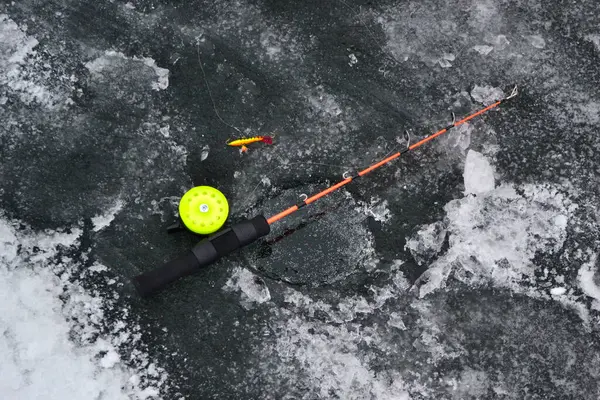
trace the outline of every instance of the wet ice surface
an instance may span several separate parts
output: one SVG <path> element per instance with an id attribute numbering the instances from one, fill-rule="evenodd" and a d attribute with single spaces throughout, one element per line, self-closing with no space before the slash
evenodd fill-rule
<path id="1" fill-rule="evenodd" d="M 0 396 L 8 398 L 96 398 L 385 399 L 598 399 L 600 298 L 599 173 L 600 76 L 598 2 L 387 2 L 377 5 L 338 0 L 317 8 L 306 2 L 232 1 L 200 4 L 150 0 L 85 2 L 71 0 L 62 3 L 16 2 L 0 7 L 0 270 L 3 304 L 0 346 Z M 413 142 L 449 124 L 452 111 L 460 118 L 505 96 L 516 83 L 522 89 L 516 100 L 469 122 L 277 224 L 270 236 L 146 301 L 136 296 L 128 279 L 188 249 L 198 239 L 164 232 L 176 215 L 178 198 L 192 185 L 208 184 L 220 188 L 230 200 L 232 221 L 264 212 L 268 216 L 341 179 L 343 172 L 359 169 L 402 148 L 402 131 L 409 129 Z M 239 132 L 275 136 L 275 145 L 252 145 L 245 156 L 223 144 Z"/>

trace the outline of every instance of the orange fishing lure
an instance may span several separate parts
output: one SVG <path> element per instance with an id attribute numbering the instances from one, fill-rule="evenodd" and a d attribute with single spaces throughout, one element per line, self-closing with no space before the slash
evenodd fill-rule
<path id="1" fill-rule="evenodd" d="M 249 149 L 245 146 L 252 143 L 263 142 L 267 144 L 272 144 L 274 139 L 270 136 L 254 136 L 256 137 L 242 138 L 228 141 L 226 144 L 229 146 L 237 147 L 241 147 L 241 152 L 245 152 Z"/>

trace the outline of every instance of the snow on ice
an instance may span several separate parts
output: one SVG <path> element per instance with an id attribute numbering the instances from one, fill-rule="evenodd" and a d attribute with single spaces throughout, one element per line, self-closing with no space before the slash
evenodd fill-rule
<path id="1" fill-rule="evenodd" d="M 372 340 L 379 340 L 377 332 L 369 328 L 361 327 L 358 323 L 329 324 L 318 321 L 311 321 L 302 317 L 302 310 L 307 308 L 315 312 L 323 313 L 336 321 L 349 321 L 343 309 L 352 309 L 358 304 L 362 304 L 363 312 L 371 313 L 377 305 L 370 304 L 360 298 L 343 299 L 338 306 L 339 312 L 333 311 L 330 305 L 315 301 L 290 289 L 287 298 L 290 303 L 302 308 L 293 310 L 281 309 L 272 311 L 278 315 L 274 328 L 278 332 L 275 344 L 261 349 L 264 357 L 275 357 L 278 363 L 261 365 L 258 368 L 270 368 L 263 373 L 276 387 L 280 379 L 294 382 L 293 387 L 303 387 L 307 389 L 306 398 L 338 398 L 350 400 L 368 399 L 387 400 L 410 400 L 405 384 L 398 372 L 390 371 L 375 372 L 361 355 L 360 347 L 368 336 Z M 402 329 L 403 323 L 397 314 L 391 323 Z"/>
<path id="2" fill-rule="evenodd" d="M 535 267 L 531 262 L 538 249 L 550 253 L 561 248 L 566 236 L 567 221 L 577 206 L 553 188 L 540 185 L 525 185 L 519 195 L 512 185 L 504 184 L 495 189 L 492 169 L 485 156 L 470 150 L 464 168 L 465 194 L 474 193 L 478 195 L 450 201 L 445 207 L 446 215 L 444 223 L 438 222 L 424 228 L 414 237 L 407 241 L 407 246 L 415 258 L 423 262 L 423 254 L 440 252 L 442 232 L 449 235 L 449 249 L 432 264 L 415 287 L 419 287 L 419 293 L 422 297 L 443 286 L 451 272 L 455 278 L 471 284 L 490 282 L 502 287 L 514 287 L 526 276 L 533 277 Z"/>
<path id="3" fill-rule="evenodd" d="M 111 369 L 119 360 L 108 363 L 103 360 L 98 364 L 95 360 L 94 348 L 80 348 L 69 340 L 70 326 L 62 312 L 62 302 L 59 300 L 61 281 L 48 271 L 42 270 L 35 272 L 26 269 L 6 270 L 4 265 L 0 271 L 0 329 L 3 333 L 3 340 L 0 340 L 0 357 L 4 360 L 0 364 L 0 397 L 7 399 L 31 399 L 35 398 L 54 399 L 89 399 L 102 397 L 116 399 L 127 399 L 129 395 L 120 388 L 127 386 L 128 374 L 121 368 Z M 117 354 L 113 350 L 109 354 Z"/>
<path id="4" fill-rule="evenodd" d="M 104 214 L 98 215 L 92 218 L 93 230 L 97 232 L 109 226 L 112 222 L 117 214 L 123 209 L 124 203 L 119 199 L 114 206 L 107 210 Z"/>
<path id="5" fill-rule="evenodd" d="M 422 277 L 425 282 L 419 288 L 419 293 L 422 297 L 444 286 L 447 279 L 452 272 L 455 278 L 467 283 L 475 285 L 491 282 L 500 287 L 507 287 L 518 290 L 518 284 L 526 277 L 533 278 L 535 267 L 532 262 L 537 251 L 551 253 L 560 249 L 566 237 L 566 228 L 564 221 L 571 214 L 575 206 L 569 200 L 552 188 L 535 185 L 525 185 L 523 194 L 518 194 L 512 185 L 502 185 L 492 191 L 476 197 L 468 197 L 452 201 L 445 206 L 447 226 L 450 247 L 447 252 L 433 263 Z"/>
<path id="6" fill-rule="evenodd" d="M 232 275 L 222 289 L 228 292 L 240 292 L 241 296 L 240 300 L 243 307 L 247 309 L 251 309 L 254 303 L 260 304 L 267 302 L 271 299 L 271 296 L 268 288 L 263 280 L 246 269 L 236 267 L 234 270 Z"/>
<path id="7" fill-rule="evenodd" d="M 157 90 L 163 90 L 167 88 L 169 84 L 169 70 L 157 66 L 155 60 L 147 57 L 139 58 L 136 57 L 130 58 L 119 52 L 107 50 L 102 56 L 86 63 L 85 66 L 93 75 L 101 76 L 106 70 L 110 70 L 122 62 L 130 60 L 140 62 L 152 69 L 155 75 L 155 79 L 151 84 L 152 89 Z"/>
<path id="8" fill-rule="evenodd" d="M 493 45 L 495 50 L 503 50 L 508 47 L 510 43 L 506 36 L 501 34 L 487 40 L 488 42 L 489 43 Z"/>
<path id="9" fill-rule="evenodd" d="M 168 387 L 166 373 L 158 367 L 156 377 L 149 376 L 146 369 L 135 370 L 123 364 L 119 352 L 120 345 L 135 346 L 139 328 L 119 321 L 112 327 L 103 325 L 104 310 L 111 308 L 110 300 L 86 293 L 73 277 L 71 271 L 77 268 L 73 260 L 60 255 L 61 250 L 78 245 L 81 231 L 75 228 L 70 232 L 49 231 L 42 233 L 35 233 L 17 228 L 18 224 L 0 218 L 0 330 L 3 334 L 0 343 L 0 396 L 6 399 L 31 399 L 35 398 L 54 399 L 147 399 L 160 394 L 158 387 Z M 146 366 L 150 361 L 139 348 L 129 357 Z M 101 274 L 107 269 L 99 265 L 90 269 L 90 273 Z"/>
<path id="10" fill-rule="evenodd" d="M 33 103 L 37 103 L 49 108 L 52 108 L 59 100 L 58 96 L 42 83 L 40 83 L 38 78 L 28 70 L 26 64 L 28 58 L 38 59 L 38 55 L 35 49 L 39 44 L 38 40 L 25 34 L 25 33 L 14 21 L 4 14 L 0 14 L 0 91 L 4 85 L 12 92 L 16 94 L 22 102 L 28 105 Z"/>
<path id="11" fill-rule="evenodd" d="M 595 266 L 597 261 L 597 256 L 593 256 L 590 261 L 582 265 L 578 272 L 578 282 L 581 289 L 585 294 L 593 299 L 593 303 L 592 308 L 600 312 L 600 274 L 598 270 Z"/>
<path id="12" fill-rule="evenodd" d="M 467 150 L 470 145 L 471 141 L 471 134 L 473 130 L 472 124 L 465 123 L 449 131 L 446 135 L 443 136 L 438 140 L 444 145 L 442 146 L 450 152 L 454 152 L 458 150 L 462 155 Z"/>

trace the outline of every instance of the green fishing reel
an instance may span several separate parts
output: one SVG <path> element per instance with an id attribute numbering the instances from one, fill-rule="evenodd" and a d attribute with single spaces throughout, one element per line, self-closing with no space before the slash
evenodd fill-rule
<path id="1" fill-rule="evenodd" d="M 229 214 L 229 205 L 227 200 L 223 193 L 213 187 L 207 186 L 198 186 L 192 188 L 184 194 L 180 200 L 178 208 L 179 216 L 179 221 L 168 228 L 169 233 L 186 229 L 196 234 L 203 235 L 211 234 L 219 230 L 225 223 Z"/>

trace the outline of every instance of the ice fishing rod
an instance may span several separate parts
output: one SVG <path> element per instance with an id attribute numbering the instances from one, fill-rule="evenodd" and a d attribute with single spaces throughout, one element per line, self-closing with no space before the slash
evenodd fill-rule
<path id="1" fill-rule="evenodd" d="M 342 181 L 311 196 L 304 195 L 300 202 L 268 218 L 259 215 L 226 228 L 203 240 L 186 253 L 156 269 L 150 270 L 134 277 L 133 282 L 139 294 L 144 297 L 148 296 L 164 288 L 175 280 L 191 274 L 215 262 L 222 257 L 263 237 L 270 233 L 270 226 L 278 221 L 361 177 L 432 140 L 437 137 L 499 106 L 504 102 L 517 96 L 518 92 L 516 85 L 508 96 L 458 121 L 454 118 L 451 124 L 411 145 L 407 136 L 407 147 L 354 174 L 344 173 Z M 211 226 L 218 228 L 224 224 L 228 210 L 226 199 L 219 190 L 206 186 L 193 188 L 182 197 L 179 208 L 180 216 L 188 229 L 195 233 L 206 234 L 211 232 Z M 195 219 L 194 212 L 201 213 L 207 223 Z"/>

